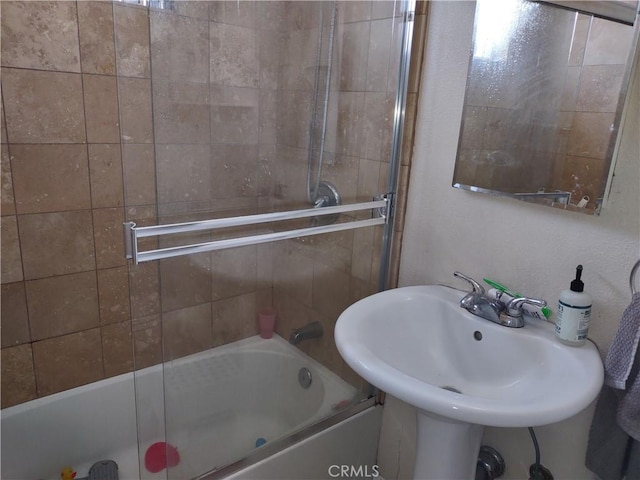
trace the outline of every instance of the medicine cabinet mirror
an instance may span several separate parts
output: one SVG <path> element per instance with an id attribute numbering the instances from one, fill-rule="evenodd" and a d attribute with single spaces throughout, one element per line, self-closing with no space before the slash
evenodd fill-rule
<path id="1" fill-rule="evenodd" d="M 638 38 L 637 2 L 556 2 L 566 4 L 580 4 L 624 7 L 632 19 L 624 23 L 600 16 L 568 9 L 546 3 L 527 0 L 477 0 L 473 40 L 453 183 L 454 187 L 520 199 L 592 214 L 600 211 L 614 161 L 620 124 Z"/>

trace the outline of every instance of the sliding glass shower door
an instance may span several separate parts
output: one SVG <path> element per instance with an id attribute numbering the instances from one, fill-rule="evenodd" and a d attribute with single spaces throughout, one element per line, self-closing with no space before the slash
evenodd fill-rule
<path id="1" fill-rule="evenodd" d="M 132 266 L 130 280 L 132 294 L 145 298 L 133 326 L 141 478 L 193 478 L 284 444 L 290 435 L 360 404 L 370 396 L 370 389 L 342 360 L 333 341 L 333 327 L 339 314 L 352 303 L 379 290 L 384 268 L 397 166 L 405 86 L 398 73 L 405 71 L 412 19 L 406 2 L 186 1 L 152 1 L 147 6 L 123 6 L 123 17 L 144 11 L 150 48 L 148 77 L 126 79 L 127 86 L 150 98 L 152 129 L 146 142 L 127 146 L 148 178 L 130 189 L 129 198 L 143 198 L 131 209 L 125 230 Z"/>

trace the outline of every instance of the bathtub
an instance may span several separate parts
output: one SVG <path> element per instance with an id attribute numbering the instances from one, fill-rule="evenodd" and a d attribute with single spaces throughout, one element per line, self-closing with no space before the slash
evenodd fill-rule
<path id="1" fill-rule="evenodd" d="M 256 336 L 136 372 L 122 375 L 1 410 L 1 469 L 3 479 L 59 479 L 60 468 L 70 464 L 78 473 L 78 477 L 86 476 L 89 467 L 96 461 L 110 459 L 118 462 L 120 479 L 188 479 L 239 460 L 255 449 L 257 439 L 266 439 L 266 444 L 300 430 L 360 400 L 359 391 L 275 334 L 272 339 L 266 340 Z M 157 441 L 166 441 L 177 447 L 181 459 L 177 466 L 152 474 L 144 468 L 144 451 Z M 299 374 L 305 379 L 310 374 L 312 383 L 305 389 L 299 380 Z"/>

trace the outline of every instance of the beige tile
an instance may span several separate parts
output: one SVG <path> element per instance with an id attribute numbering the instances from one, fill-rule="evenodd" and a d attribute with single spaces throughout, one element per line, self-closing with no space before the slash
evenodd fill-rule
<path id="1" fill-rule="evenodd" d="M 371 19 L 372 4 L 379 3 L 377 2 L 355 0 L 341 3 L 339 5 L 339 10 L 338 18 L 341 23 L 362 22 L 364 23 Z"/>
<path id="2" fill-rule="evenodd" d="M 358 201 L 368 201 L 372 200 L 373 196 L 379 193 L 379 174 L 380 162 L 361 159 L 359 168 L 358 187 L 357 196 L 358 194 Z"/>
<path id="3" fill-rule="evenodd" d="M 77 3 L 78 13 L 78 19 L 82 72 L 87 73 L 109 75 L 116 75 L 115 58 L 113 7 L 112 2 L 92 1 L 81 1 Z"/>
<path id="4" fill-rule="evenodd" d="M 391 151 L 391 142 L 394 100 L 387 93 L 367 92 L 364 96 L 364 104 L 362 124 L 362 144 L 363 142 L 362 154 L 369 159 L 384 161 L 388 161 Z"/>
<path id="5" fill-rule="evenodd" d="M 559 188 L 572 192 L 572 203 L 576 204 L 585 194 L 591 198 L 587 208 L 596 208 L 595 200 L 603 195 L 604 189 L 603 175 L 605 171 L 606 163 L 600 159 L 566 156 L 560 184 Z"/>
<path id="6" fill-rule="evenodd" d="M 279 85 L 279 69 L 280 65 L 283 61 L 282 54 L 284 47 L 284 34 L 279 31 L 274 31 L 270 29 L 261 29 L 258 33 L 258 37 L 259 72 L 259 76 L 260 88 L 277 89 Z"/>
<path id="7" fill-rule="evenodd" d="M 0 137 L 2 145 L 8 143 L 7 138 L 6 126 L 6 122 L 4 110 L 4 99 L 0 88 Z"/>
<path id="8" fill-rule="evenodd" d="M 214 301 L 256 291 L 257 267 L 257 250 L 256 246 L 248 246 L 244 247 L 212 252 L 212 290 L 211 297 Z"/>
<path id="9" fill-rule="evenodd" d="M 88 146 L 91 193 L 91 206 L 94 208 L 101 208 L 123 206 L 124 202 L 123 171 L 122 166 L 120 145 L 114 144 L 92 144 Z"/>
<path id="10" fill-rule="evenodd" d="M 388 18 L 393 17 L 396 13 L 395 9 L 397 8 L 400 9 L 400 5 L 396 5 L 396 2 L 392 0 L 378 0 L 371 2 L 371 19 L 377 19 Z M 416 29 L 414 25 L 414 35 Z M 416 9 L 416 16 L 417 14 L 417 6 Z"/>
<path id="11" fill-rule="evenodd" d="M 410 165 L 412 160 L 415 137 L 416 122 L 419 94 L 409 93 L 407 96 L 407 101 L 405 109 L 405 123 L 403 131 L 401 162 L 402 165 Z"/>
<path id="12" fill-rule="evenodd" d="M 311 274 L 313 270 L 313 259 L 295 250 L 292 244 L 288 242 L 280 246 L 274 252 L 274 288 L 278 291 L 286 292 L 287 295 L 301 303 L 310 306 L 312 301 L 313 278 Z"/>
<path id="13" fill-rule="evenodd" d="M 582 69 L 582 67 L 576 66 L 569 66 L 567 69 L 562 92 L 560 98 L 560 105 L 559 109 L 562 111 L 574 111 L 576 108 L 576 104 Z"/>
<path id="14" fill-rule="evenodd" d="M 210 2 L 209 11 L 209 20 L 216 22 L 253 28 L 256 20 L 256 4 L 261 3 L 251 0 L 242 0 L 240 1 L 227 0 L 221 1 Z"/>
<path id="15" fill-rule="evenodd" d="M 134 347 L 134 367 L 136 370 L 161 363 L 162 361 L 162 331 L 160 315 L 152 315 L 132 320 L 132 332 Z"/>
<path id="16" fill-rule="evenodd" d="M 601 65 L 597 66 L 585 66 L 581 68 L 580 85 L 578 92 L 576 109 L 577 111 L 600 112 L 615 112 L 617 108 L 620 93 L 626 67 L 623 65 Z"/>
<path id="17" fill-rule="evenodd" d="M 578 14 L 575 24 L 574 29 L 569 56 L 568 64 L 574 66 L 578 66 L 582 65 L 584 56 L 587 39 L 589 34 L 589 30 L 591 25 L 592 17 L 585 14 Z"/>
<path id="18" fill-rule="evenodd" d="M 309 144 L 309 127 L 312 117 L 313 111 L 313 94 L 309 91 L 278 91 L 277 143 L 289 146 L 303 149 L 307 149 Z"/>
<path id="19" fill-rule="evenodd" d="M 346 230 L 341 232 L 336 232 L 315 236 L 314 239 L 315 243 L 314 248 L 314 259 L 316 263 L 320 263 L 340 271 L 347 273 L 351 272 L 352 250 L 353 246 L 354 230 Z M 352 220 L 342 217 L 337 220 L 337 224 Z"/>
<path id="20" fill-rule="evenodd" d="M 0 377 L 1 381 L 1 406 L 4 408 L 31 400 L 37 397 L 31 344 L 26 344 L 9 348 L 3 348 L 1 351 L 1 373 Z"/>
<path id="21" fill-rule="evenodd" d="M 606 113 L 576 112 L 573 118 L 573 123 L 571 132 L 568 139 L 567 154 L 571 156 L 576 156 L 604 159 L 609 144 L 611 128 L 614 118 L 614 114 Z"/>
<path id="22" fill-rule="evenodd" d="M 126 265 L 126 260 L 124 256 L 123 228 L 124 216 L 124 212 L 122 208 L 108 208 L 104 209 L 93 209 L 94 236 L 96 253 L 96 266 L 100 269 Z"/>
<path id="23" fill-rule="evenodd" d="M 428 12 L 429 5 L 428 0 L 417 0 L 416 5 L 416 14 L 421 15 L 426 15 Z"/>
<path id="24" fill-rule="evenodd" d="M 214 198 L 257 196 L 257 145 L 229 145 L 221 144 L 213 146 L 212 155 L 212 181 Z"/>
<path id="25" fill-rule="evenodd" d="M 259 113 L 258 136 L 258 143 L 265 145 L 272 145 L 276 143 L 277 139 L 278 100 L 277 102 L 278 92 L 274 90 L 269 90 L 261 89 L 259 92 Z"/>
<path id="26" fill-rule="evenodd" d="M 123 78 L 118 78 L 118 91 L 120 122 L 120 129 L 123 143 L 135 143 L 140 144 L 153 142 L 153 129 L 152 110 L 151 85 L 149 79 L 131 78 Z"/>
<path id="27" fill-rule="evenodd" d="M 414 27 L 414 35 L 412 43 L 409 74 L 407 90 L 410 93 L 418 93 L 420 85 L 422 70 L 424 50 L 426 43 L 426 35 L 427 15 L 416 15 Z M 392 56 L 400 56 L 399 52 L 394 48 L 391 53 Z M 390 69 L 390 75 L 395 74 Z"/>
<path id="28" fill-rule="evenodd" d="M 279 62 L 279 84 L 275 87 L 286 90 L 296 90 L 313 91 L 315 87 L 316 74 L 320 72 L 317 65 L 319 32 L 317 27 L 310 30 L 296 30 L 290 31 L 283 35 L 281 50 L 278 54 Z M 321 76 L 319 86 L 320 91 L 324 89 L 325 76 Z M 326 64 L 326 59 L 320 58 L 320 65 Z M 326 74 L 327 70 L 321 70 Z"/>
<path id="29" fill-rule="evenodd" d="M 25 276 L 27 280 L 91 270 L 95 269 L 95 256 L 93 240 L 93 230 L 91 212 L 87 210 L 77 211 L 24 215 L 19 217 L 19 227 L 22 249 Z"/>
<path id="30" fill-rule="evenodd" d="M 373 285 L 377 285 L 379 277 L 380 266 L 381 260 L 381 255 L 377 254 L 374 254 L 372 260 L 372 272 L 370 282 Z M 382 248 L 384 227 L 381 226 L 374 227 L 374 239 L 373 248 L 374 252 L 382 252 Z"/>
<path id="31" fill-rule="evenodd" d="M 13 184 L 11 165 L 8 147 L 4 142 L 1 146 L 1 195 L 0 213 L 3 215 L 11 215 L 15 214 L 15 204 Z"/>
<path id="32" fill-rule="evenodd" d="M 373 229 L 367 228 L 362 228 L 354 231 L 354 247 L 352 252 L 351 273 L 352 276 L 365 282 L 369 281 L 371 274 L 371 266 L 372 258 L 374 253 L 373 248 L 374 234 Z"/>
<path id="33" fill-rule="evenodd" d="M 365 281 L 355 277 L 351 276 L 349 282 L 349 293 L 350 303 L 354 303 L 360 300 L 377 292 L 377 289 L 367 280 Z"/>
<path id="34" fill-rule="evenodd" d="M 130 319 L 129 285 L 128 272 L 128 267 L 122 267 L 99 270 L 97 272 L 100 323 L 102 326 L 126 321 Z"/>
<path id="35" fill-rule="evenodd" d="M 316 26 L 320 20 L 321 11 L 320 11 L 318 3 L 310 1 L 311 2 L 283 2 L 285 6 L 285 18 L 283 24 L 284 28 L 291 30 L 309 30 Z"/>
<path id="36" fill-rule="evenodd" d="M 369 22 L 346 23 L 338 32 L 342 31 L 341 42 L 337 43 L 342 47 L 337 56 L 341 61 L 339 70 L 340 74 L 340 81 L 339 83 L 341 91 L 362 91 L 365 89 L 367 77 L 367 61 L 370 26 Z"/>
<path id="37" fill-rule="evenodd" d="M 2 86 L 4 94 L 7 132 L 12 143 L 84 143 L 86 139 L 81 76 L 77 74 L 11 69 L 7 68 L 2 71 Z"/>
<path id="38" fill-rule="evenodd" d="M 245 295 L 217 301 L 211 304 L 213 321 L 213 341 L 212 346 L 217 346 L 222 345 L 255 335 L 258 333 L 257 319 L 256 315 L 256 300 L 254 292 Z"/>
<path id="39" fill-rule="evenodd" d="M 87 150 L 85 145 L 13 145 L 11 148 L 13 180 L 17 213 L 22 214 L 86 209 L 91 207 Z"/>
<path id="40" fill-rule="evenodd" d="M 593 18 L 589 32 L 583 62 L 584 65 L 593 65 L 618 64 L 623 65 L 627 63 L 634 33 L 634 29 L 630 26 L 614 22 L 599 18 Z"/>
<path id="41" fill-rule="evenodd" d="M 160 262 L 160 279 L 163 311 L 177 310 L 186 307 L 211 302 L 211 270 L 210 257 L 208 253 L 199 254 L 167 259 Z"/>
<path id="42" fill-rule="evenodd" d="M 93 329 L 45 340 L 33 343 L 33 354 L 36 374 L 38 394 L 42 396 L 51 394 L 103 379 L 103 372 L 102 349 L 100 328 Z"/>
<path id="43" fill-rule="evenodd" d="M 152 11 L 150 15 L 151 43 L 151 54 L 153 78 L 161 81 L 209 84 L 209 24 L 206 18 L 200 19 L 176 15 L 172 12 Z"/>
<path id="44" fill-rule="evenodd" d="M 131 313 L 133 318 L 136 319 L 159 313 L 160 309 L 159 279 L 158 266 L 156 262 L 129 266 L 130 276 L 129 275 L 130 291 Z"/>
<path id="45" fill-rule="evenodd" d="M 85 272 L 54 277 L 26 282 L 26 291 L 29 314 L 31 337 L 33 341 L 41 340 L 97 327 L 99 323 L 98 293 L 95 272 Z"/>
<path id="46" fill-rule="evenodd" d="M 30 342 L 29 322 L 28 318 L 25 291 L 25 287 L 23 282 L 16 282 L 18 283 L 3 284 L 1 292 L 1 314 L 0 318 L 1 324 L 1 334 L 2 348 L 8 347 Z"/>
<path id="47" fill-rule="evenodd" d="M 86 117 L 87 139 L 88 143 L 118 143 L 120 140 L 120 135 L 118 109 L 117 82 L 115 77 L 98 75 L 85 75 L 83 77 L 84 96 Z"/>
<path id="48" fill-rule="evenodd" d="M 259 98 L 259 90 L 252 88 L 241 88 L 212 85 L 211 90 L 211 143 L 254 144 L 258 144 Z"/>
<path id="49" fill-rule="evenodd" d="M 134 366 L 133 353 L 133 346 L 131 326 L 131 322 L 128 321 L 109 325 L 101 327 L 102 346 L 104 369 L 105 378 L 133 371 Z"/>
<path id="50" fill-rule="evenodd" d="M 221 23 L 210 22 L 210 53 L 211 57 L 210 68 L 210 79 L 212 83 L 229 86 L 258 88 L 258 58 L 256 42 L 256 32 L 249 28 Z"/>
<path id="51" fill-rule="evenodd" d="M 121 76 L 146 78 L 150 76 L 149 28 L 148 10 L 144 8 L 114 4 L 113 8 L 117 74 Z"/>
<path id="52" fill-rule="evenodd" d="M 203 20 L 207 20 L 209 8 L 211 1 L 207 0 L 183 0 L 172 4 L 175 14 L 182 16 L 197 18 Z"/>
<path id="53" fill-rule="evenodd" d="M 210 125 L 209 86 L 203 84 L 169 83 L 155 81 L 153 86 L 155 139 L 156 144 L 210 144 Z"/>
<path id="54" fill-rule="evenodd" d="M 350 305 L 349 290 L 349 275 L 344 272 L 320 262 L 316 261 L 314 264 L 313 277 L 313 308 L 324 315 L 335 321 L 340 314 Z"/>
<path id="55" fill-rule="evenodd" d="M 211 157 L 209 145 L 158 145 L 156 158 L 157 166 L 157 187 L 158 201 L 162 203 L 174 202 L 205 201 L 210 199 L 212 191 L 211 180 Z"/>
<path id="56" fill-rule="evenodd" d="M 329 318 L 317 313 L 313 320 L 318 321 L 323 325 L 323 333 L 321 337 L 309 341 L 309 355 L 316 360 L 335 373 L 339 375 L 342 368 L 343 361 L 335 343 L 334 334 L 335 319 Z"/>
<path id="57" fill-rule="evenodd" d="M 152 145 L 122 144 L 122 158 L 124 177 L 125 206 L 154 204 L 156 200 L 156 184 L 154 150 Z"/>
<path id="58" fill-rule="evenodd" d="M 311 322 L 314 317 L 314 313 L 311 308 L 288 296 L 286 292 L 274 293 L 274 306 L 277 312 L 275 330 L 278 335 L 288 340 L 292 331 L 297 328 L 301 327 Z"/>
<path id="59" fill-rule="evenodd" d="M 4 216 L 1 220 L 1 238 L 0 244 L 2 261 L 0 262 L 1 272 L 1 279 L 2 283 L 8 283 L 17 282 L 23 280 L 23 268 L 21 254 L 20 238 L 18 234 L 17 221 L 16 216 Z"/>
<path id="60" fill-rule="evenodd" d="M 163 348 L 165 361 L 171 360 L 202 351 L 212 347 L 212 338 L 211 303 L 206 303 L 186 308 L 163 314 Z"/>
<path id="61" fill-rule="evenodd" d="M 336 153 L 345 155 L 360 156 L 363 147 L 362 140 L 362 134 L 364 102 L 364 93 L 360 92 L 340 92 L 338 102 L 338 119 L 336 143 Z"/>
<path id="62" fill-rule="evenodd" d="M 400 166 L 400 176 L 397 195 L 396 196 L 396 205 L 395 207 L 396 211 L 394 223 L 394 232 L 403 231 L 404 227 L 407 202 L 409 180 L 410 174 L 410 166 Z"/>
<path id="63" fill-rule="evenodd" d="M 368 42 L 368 55 L 366 77 L 366 91 L 386 92 L 389 75 L 397 75 L 397 71 L 389 71 L 391 54 L 396 54 L 393 41 L 393 31 L 394 21 L 391 17 L 386 19 L 372 21 L 370 25 L 370 34 Z"/>
<path id="64" fill-rule="evenodd" d="M 2 24 L 2 66 L 48 70 L 80 72 L 80 59 L 76 2 L 36 1 L 3 1 L 1 10 Z"/>
<path id="65" fill-rule="evenodd" d="M 278 31 L 282 29 L 287 19 L 287 12 L 290 2 L 279 0 L 268 2 L 256 1 L 256 28 L 263 30 L 271 29 L 270 30 Z"/>

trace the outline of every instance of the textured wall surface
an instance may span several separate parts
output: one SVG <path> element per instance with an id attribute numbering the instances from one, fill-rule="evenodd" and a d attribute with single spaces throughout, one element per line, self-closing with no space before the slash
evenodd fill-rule
<path id="1" fill-rule="evenodd" d="M 610 195 L 599 218 L 453 189 L 451 185 L 471 40 L 474 8 L 472 2 L 433 2 L 431 6 L 411 177 L 400 274 L 400 286 L 443 282 L 463 288 L 464 284 L 453 279 L 453 271 L 459 270 L 475 278 L 489 277 L 531 296 L 545 298 L 553 307 L 561 290 L 567 288 L 577 264 L 584 264 L 585 289 L 593 295 L 594 305 L 590 335 L 604 355 L 607 351 L 623 311 L 630 299 L 629 272 L 640 253 L 640 150 L 639 131 L 640 76 L 636 70 L 632 93 Z M 543 463 L 559 478 L 590 478 L 583 464 L 591 413 L 590 409 L 567 421 L 538 429 Z M 411 407 L 391 398 L 386 406 L 379 460 L 384 478 L 409 478 L 413 459 L 415 419 Z M 525 429 L 486 429 L 485 442 L 503 451 L 509 466 L 507 478 L 526 478 L 528 465 L 533 462 L 533 448 Z"/>

